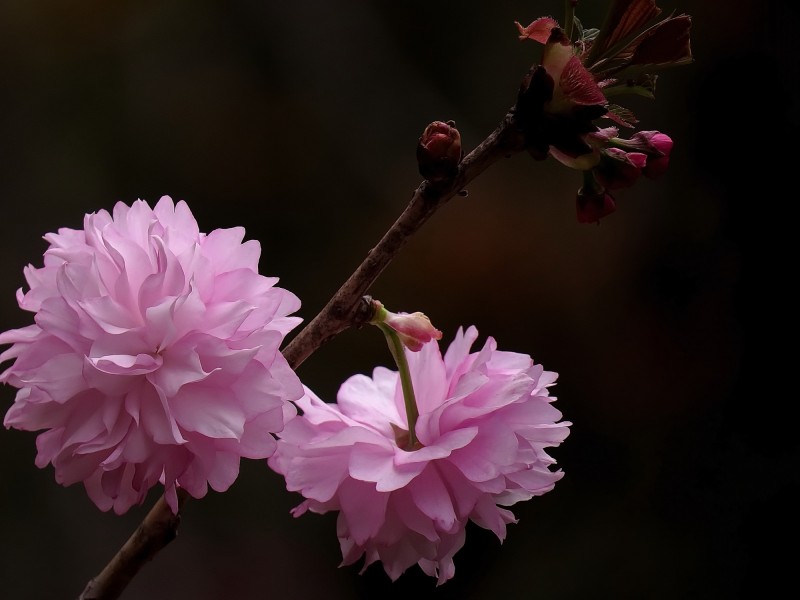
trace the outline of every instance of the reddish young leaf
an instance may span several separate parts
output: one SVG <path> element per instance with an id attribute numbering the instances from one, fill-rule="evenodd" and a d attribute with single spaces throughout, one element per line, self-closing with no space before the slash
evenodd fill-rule
<path id="1" fill-rule="evenodd" d="M 558 22 L 554 19 L 550 17 L 540 17 L 524 28 L 520 23 L 515 21 L 515 23 L 519 31 L 519 38 L 523 40 L 528 38 L 543 44 L 547 43 L 553 28 L 559 26 Z"/>

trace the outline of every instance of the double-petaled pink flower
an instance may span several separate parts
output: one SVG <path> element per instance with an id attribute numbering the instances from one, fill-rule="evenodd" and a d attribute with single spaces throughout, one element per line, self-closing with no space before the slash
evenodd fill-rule
<path id="1" fill-rule="evenodd" d="M 426 343 L 419 353 L 406 350 L 419 411 L 415 432 L 418 443 L 409 448 L 408 424 L 398 373 L 379 366 L 370 377 L 356 374 L 342 385 L 335 404 L 326 404 L 310 391 L 297 403 L 303 412 L 279 434 L 278 449 L 268 462 L 272 468 L 286 477 L 287 489 L 300 492 L 306 499 L 292 512 L 297 517 L 308 510 L 319 513 L 339 510 L 337 530 L 345 566 L 365 556 L 364 568 L 379 560 L 393 581 L 415 563 L 442 583 L 454 576 L 453 556 L 464 544 L 466 523 L 471 520 L 504 540 L 507 524 L 517 521 L 505 507 L 551 490 L 563 474 L 550 468 L 555 462 L 545 449 L 558 445 L 567 437 L 569 423 L 560 421 L 561 413 L 553 407 L 547 388 L 555 382 L 557 375 L 538 366 L 526 355 L 498 351 L 491 337 L 479 352 L 469 352 L 479 333 L 472 327 L 465 332 L 460 330 L 443 358 L 436 343 Z"/>
<path id="2" fill-rule="evenodd" d="M 54 465 L 56 480 L 65 486 L 81 481 L 98 508 L 123 513 L 144 499 L 149 489 L 161 481 L 172 509 L 177 510 L 176 485 L 195 497 L 205 496 L 209 485 L 218 492 L 227 489 L 238 476 L 240 458 L 267 458 L 276 448 L 272 433 L 283 429 L 285 404 L 302 396 L 301 384 L 278 350 L 283 338 L 301 319 L 289 316 L 301 305 L 294 294 L 275 286 L 277 279 L 258 275 L 259 243 L 253 240 L 242 243 L 244 228 L 220 229 L 202 234 L 187 205 L 164 196 L 153 209 L 141 199 L 130 206 L 118 202 L 111 215 L 105 210 L 85 216 L 83 230 L 61 229 L 44 237 L 49 243 L 42 268 L 26 267 L 25 274 L 30 290 L 17 294 L 20 307 L 35 314 L 35 324 L 0 334 L 0 344 L 14 344 L 0 355 L 0 361 L 16 359 L 0 376 L 0 380 L 18 388 L 16 399 L 5 416 L 5 426 L 38 432 L 36 465 Z"/>

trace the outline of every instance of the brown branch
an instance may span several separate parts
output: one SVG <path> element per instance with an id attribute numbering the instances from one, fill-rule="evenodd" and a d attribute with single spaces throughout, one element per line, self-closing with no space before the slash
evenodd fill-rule
<path id="1" fill-rule="evenodd" d="M 287 346 L 283 353 L 294 370 L 322 345 L 349 327 L 366 322 L 372 315 L 372 308 L 366 303 L 360 301 L 377 278 L 414 233 L 431 217 L 438 208 L 464 189 L 466 185 L 497 160 L 520 151 L 524 148 L 523 136 L 513 124 L 513 109 L 489 136 L 462 160 L 455 176 L 450 180 L 434 185 L 424 180 L 415 191 L 406 209 L 322 310 Z M 176 537 L 180 518 L 180 509 L 189 496 L 185 491 L 179 488 L 179 515 L 173 515 L 163 497 L 157 502 L 131 537 L 98 576 L 88 583 L 78 600 L 112 600 L 118 598 L 128 584 L 145 563 Z"/>
<path id="2" fill-rule="evenodd" d="M 163 495 L 156 503 L 136 530 L 99 575 L 92 579 L 81 594 L 78 600 L 112 600 L 118 598 L 128 584 L 146 562 L 150 560 L 164 547 L 176 537 L 181 517 L 181 510 L 188 497 L 188 492 L 178 487 L 178 514 L 173 514 Z"/>
<path id="3" fill-rule="evenodd" d="M 513 125 L 513 110 L 490 135 L 461 161 L 457 174 L 452 180 L 436 185 L 424 180 L 415 191 L 408 206 L 376 245 L 320 312 L 283 350 L 283 354 L 294 370 L 322 345 L 349 327 L 365 323 L 372 316 L 369 308 L 359 301 L 412 235 L 433 215 L 435 211 L 463 189 L 471 181 L 499 158 L 518 152 L 525 147 L 522 135 Z"/>

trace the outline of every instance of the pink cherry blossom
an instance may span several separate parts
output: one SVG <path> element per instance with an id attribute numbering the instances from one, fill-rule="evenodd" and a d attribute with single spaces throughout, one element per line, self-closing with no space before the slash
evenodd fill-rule
<path id="1" fill-rule="evenodd" d="M 153 209 L 142 200 L 86 215 L 83 230 L 63 228 L 44 237 L 49 244 L 41 269 L 30 265 L 24 271 L 30 290 L 16 292 L 20 308 L 35 313 L 35 324 L 0 334 L 0 344 L 14 344 L 0 355 L 0 361 L 15 360 L 0 376 L 0 381 L 18 388 L 16 399 L 4 418 L 5 427 L 42 432 L 38 435 L 36 465 L 54 465 L 56 481 L 66 486 L 80 481 L 97 507 L 121 514 L 144 499 L 149 489 L 161 482 L 173 511 L 177 510 L 176 485 L 195 497 L 205 496 L 208 486 L 224 492 L 238 476 L 240 458 L 266 458 L 274 451 L 275 441 L 271 434 L 283 428 L 285 404 L 302 396 L 302 386 L 278 350 L 283 338 L 301 319 L 289 316 L 301 305 L 294 294 L 275 286 L 277 279 L 258 275 L 260 244 L 252 240 L 242 243 L 244 228 L 219 229 L 202 234 L 187 205 L 164 196 Z"/>
<path id="2" fill-rule="evenodd" d="M 535 364 L 528 355 L 497 351 L 495 341 L 490 337 L 479 352 L 469 352 L 479 333 L 473 326 L 464 333 L 461 329 L 442 359 L 437 343 L 426 343 L 419 353 L 406 351 L 419 408 L 416 430 L 418 445 L 408 448 L 407 421 L 398 373 L 378 366 L 371 377 L 356 374 L 341 385 L 336 404 L 326 404 L 309 390 L 298 403 L 303 412 L 279 434 L 278 449 L 268 462 L 272 468 L 285 476 L 288 490 L 300 492 L 306 499 L 292 511 L 296 517 L 309 510 L 318 513 L 339 510 L 337 530 L 345 566 L 365 555 L 364 568 L 379 560 L 393 581 L 415 563 L 441 584 L 454 576 L 453 556 L 464 545 L 466 524 L 469 520 L 494 532 L 502 542 L 507 524 L 516 522 L 513 513 L 504 507 L 551 490 L 564 473 L 549 469 L 555 462 L 545 450 L 558 445 L 567 437 L 569 423 L 563 421 L 547 390 L 558 376 Z"/>

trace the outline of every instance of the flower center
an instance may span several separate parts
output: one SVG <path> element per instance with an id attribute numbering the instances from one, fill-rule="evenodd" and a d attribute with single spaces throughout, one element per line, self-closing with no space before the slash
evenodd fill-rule
<path id="1" fill-rule="evenodd" d="M 408 430 L 391 423 L 391 426 L 395 436 L 395 442 L 400 449 L 411 452 L 412 451 L 418 450 L 424 447 L 419 440 L 415 438 L 414 442 L 410 444 L 410 438 Z"/>

